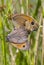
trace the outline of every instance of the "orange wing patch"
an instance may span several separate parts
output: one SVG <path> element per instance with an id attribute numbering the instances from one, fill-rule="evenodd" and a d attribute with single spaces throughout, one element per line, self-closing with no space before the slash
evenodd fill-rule
<path id="1" fill-rule="evenodd" d="M 19 48 L 19 49 L 25 47 L 26 43 L 25 42 L 21 44 L 19 43 L 20 44 L 16 43 L 11 43 L 14 47 Z"/>
<path id="2" fill-rule="evenodd" d="M 33 31 L 37 30 L 39 26 L 38 22 L 32 17 L 30 16 L 28 16 L 24 14 L 20 14 L 18 15 L 19 14 L 13 15 L 11 18 L 14 20 L 13 25 L 14 23 L 16 28 L 22 28 L 20 27 L 26 28 L 26 30 L 30 32 Z"/>
<path id="3" fill-rule="evenodd" d="M 21 14 L 19 15 L 28 21 L 28 19 L 30 23 L 31 21 L 32 23 L 33 19 L 31 16 L 23 15 L 25 14 Z"/>
<path id="4" fill-rule="evenodd" d="M 25 42 L 20 44 L 21 43 L 17 44 L 19 43 L 11 43 L 13 46 L 19 49 L 24 50 L 29 50 L 30 46 L 30 42 L 26 41 Z"/>

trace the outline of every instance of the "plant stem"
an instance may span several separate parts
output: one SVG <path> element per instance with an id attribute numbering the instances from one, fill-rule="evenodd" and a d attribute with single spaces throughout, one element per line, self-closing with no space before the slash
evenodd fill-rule
<path id="1" fill-rule="evenodd" d="M 42 14 L 41 14 L 40 18 L 39 27 L 36 38 L 36 42 L 34 43 L 36 43 L 35 50 L 35 57 L 34 55 L 35 60 L 35 64 L 33 65 L 37 65 L 38 53 L 38 41 L 39 43 L 38 39 L 39 41 L 40 30 L 41 26 Z"/>
<path id="2" fill-rule="evenodd" d="M 21 5 L 21 13 L 24 13 L 23 5 L 22 7 Z M 20 3 L 22 6 L 22 0 L 20 0 Z"/>
<path id="3" fill-rule="evenodd" d="M 16 65 L 15 58 L 16 55 L 13 55 L 12 48 L 11 44 L 10 46 L 9 44 L 9 49 L 11 57 L 11 65 Z"/>
<path id="4" fill-rule="evenodd" d="M 33 17 L 35 18 L 36 15 L 37 17 L 39 7 L 41 6 L 41 0 L 38 0 L 37 4 Z"/>
<path id="5" fill-rule="evenodd" d="M 42 48 L 42 60 L 41 65 L 44 65 L 44 17 L 43 20 L 43 37 Z"/>
<path id="6" fill-rule="evenodd" d="M 43 31 L 43 35 L 42 46 L 42 58 L 41 65 L 44 65 L 44 0 L 41 0 L 42 4 L 42 9 L 43 21 L 43 30 L 42 33 Z"/>
<path id="7" fill-rule="evenodd" d="M 6 63 L 6 48 L 5 37 L 5 32 L 3 23 L 2 22 L 2 26 L 3 34 L 3 38 L 2 42 L 3 50 L 4 61 L 4 65 L 8 65 Z"/>
<path id="8" fill-rule="evenodd" d="M 28 0 L 26 0 L 27 9 L 27 13 L 26 13 L 28 16 Z"/>

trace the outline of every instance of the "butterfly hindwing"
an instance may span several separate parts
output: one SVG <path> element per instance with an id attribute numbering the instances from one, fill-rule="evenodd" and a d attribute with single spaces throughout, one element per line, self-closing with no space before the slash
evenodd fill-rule
<path id="1" fill-rule="evenodd" d="M 26 41 L 21 44 L 19 43 L 20 44 L 16 43 L 11 43 L 13 46 L 21 50 L 29 50 L 30 46 L 30 42 L 27 41 L 29 40 Z"/>
<path id="2" fill-rule="evenodd" d="M 21 28 L 17 29 L 13 31 L 9 34 L 8 34 L 7 38 L 8 38 L 10 42 L 18 43 L 22 43 L 26 41 L 28 37 L 28 32 L 24 29 Z"/>

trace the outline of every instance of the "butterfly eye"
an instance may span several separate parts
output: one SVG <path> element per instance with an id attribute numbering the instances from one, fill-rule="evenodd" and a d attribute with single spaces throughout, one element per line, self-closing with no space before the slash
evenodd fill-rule
<path id="1" fill-rule="evenodd" d="M 32 25 L 34 25 L 34 22 L 31 22 Z"/>
<path id="2" fill-rule="evenodd" d="M 25 45 L 22 46 L 25 47 Z"/>

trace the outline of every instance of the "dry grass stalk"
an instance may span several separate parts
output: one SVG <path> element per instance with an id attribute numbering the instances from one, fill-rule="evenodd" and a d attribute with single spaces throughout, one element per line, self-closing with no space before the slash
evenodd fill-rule
<path id="1" fill-rule="evenodd" d="M 24 11 L 23 6 L 22 6 L 21 7 L 21 13 L 24 14 Z M 20 0 L 20 4 L 22 5 L 22 4 L 22 0 Z"/>
<path id="2" fill-rule="evenodd" d="M 41 65 L 44 65 L 44 17 L 43 20 L 43 35 L 42 46 L 42 58 Z"/>
<path id="3" fill-rule="evenodd" d="M 40 31 L 41 26 L 42 14 L 41 14 L 39 23 L 39 27 L 36 37 L 36 43 L 35 41 L 36 45 L 35 54 L 34 56 L 35 60 L 34 61 L 34 65 L 37 65 L 38 54 L 37 56 L 38 52 L 38 43 Z"/>
<path id="4" fill-rule="evenodd" d="M 44 65 L 44 17 L 43 18 L 43 29 L 42 33 L 43 31 L 43 35 L 42 46 L 42 58 L 41 65 Z M 44 12 L 43 14 L 44 10 L 44 0 L 41 0 L 42 4 L 42 12 L 43 16 L 44 16 Z"/>
<path id="5" fill-rule="evenodd" d="M 9 49 L 11 57 L 11 65 L 16 65 L 15 60 L 16 55 L 13 55 L 12 48 L 12 47 L 13 46 L 9 45 Z"/>
<path id="6" fill-rule="evenodd" d="M 27 16 L 28 14 L 28 0 L 26 0 L 27 10 Z"/>

